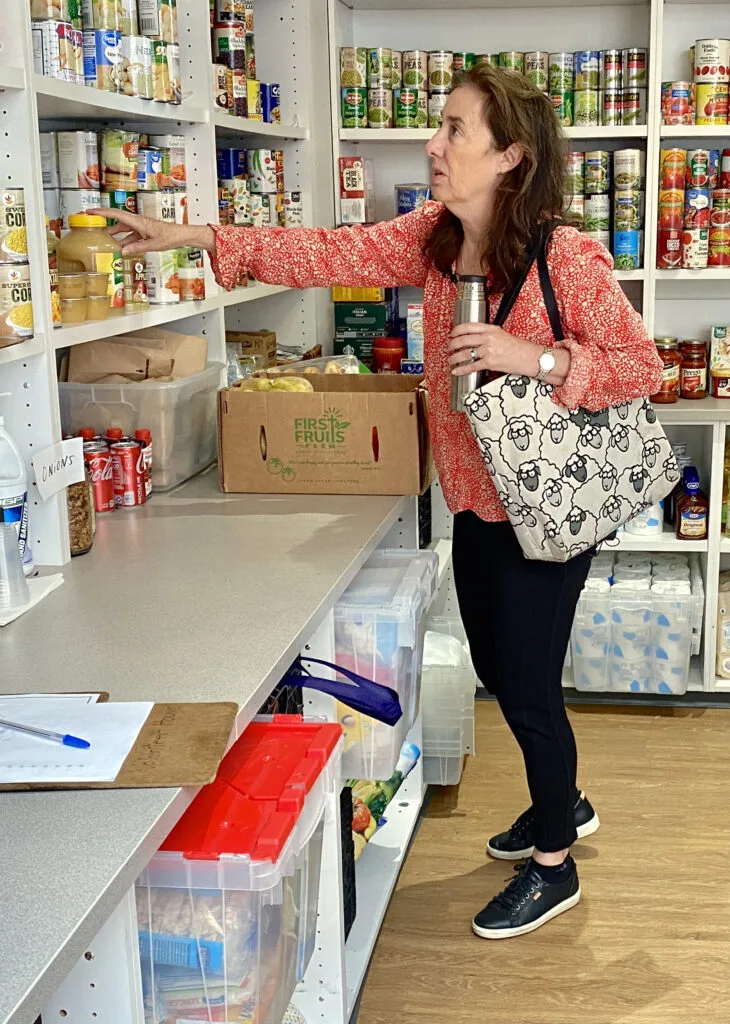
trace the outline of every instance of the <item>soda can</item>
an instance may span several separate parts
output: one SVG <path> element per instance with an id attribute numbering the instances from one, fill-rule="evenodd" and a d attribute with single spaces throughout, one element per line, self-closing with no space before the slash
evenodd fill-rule
<path id="1" fill-rule="evenodd" d="M 647 90 L 644 88 L 624 88 L 622 91 L 622 125 L 641 125 L 646 123 L 647 113 Z"/>
<path id="2" fill-rule="evenodd" d="M 428 89 L 428 52 L 421 50 L 403 51 L 402 70 L 402 76 L 403 86 L 425 91 Z"/>
<path id="3" fill-rule="evenodd" d="M 622 123 L 622 89 L 611 88 L 599 91 L 599 106 L 600 124 L 604 126 L 620 126 Z"/>
<path id="4" fill-rule="evenodd" d="M 266 123 L 273 123 L 277 124 L 281 123 L 280 97 L 280 85 L 277 83 L 261 83 L 261 105 L 263 120 Z"/>
<path id="5" fill-rule="evenodd" d="M 105 442 L 85 441 L 83 447 L 84 460 L 89 470 L 92 486 L 96 514 L 112 511 L 115 507 L 114 485 L 112 456 Z"/>
<path id="6" fill-rule="evenodd" d="M 392 51 L 391 74 L 391 88 L 395 89 L 403 87 L 403 65 L 402 52 L 394 50 Z"/>
<path id="7" fill-rule="evenodd" d="M 579 51 L 574 54 L 574 87 L 575 91 L 592 90 L 599 90 L 599 51 L 588 51 Z"/>
<path id="8" fill-rule="evenodd" d="M 614 266 L 616 270 L 629 270 L 638 269 L 642 266 L 641 251 L 641 231 L 634 229 L 616 229 L 613 234 L 613 244 Z"/>
<path id="9" fill-rule="evenodd" d="M 566 224 L 580 231 L 584 231 L 585 211 L 585 202 L 586 198 L 584 195 L 574 194 L 573 195 L 564 197 L 564 209 L 563 216 Z"/>
<path id="10" fill-rule="evenodd" d="M 409 213 L 423 206 L 430 198 L 430 186 L 420 183 L 408 183 L 395 185 L 395 208 L 397 216 Z"/>
<path id="11" fill-rule="evenodd" d="M 577 126 L 597 126 L 599 123 L 599 94 L 597 89 L 595 90 L 580 90 L 574 92 L 574 124 Z"/>
<path id="12" fill-rule="evenodd" d="M 710 228 L 710 190 L 706 188 L 689 187 L 685 192 L 684 215 L 683 228 L 688 229 Z"/>
<path id="13" fill-rule="evenodd" d="M 694 70 L 694 79 L 696 83 L 727 82 L 730 77 L 730 39 L 698 39 L 695 43 Z"/>
<path id="14" fill-rule="evenodd" d="M 622 54 L 620 49 L 608 49 L 600 51 L 599 60 L 599 88 L 603 90 L 619 89 L 623 87 L 622 68 Z"/>
<path id="15" fill-rule="evenodd" d="M 500 67 L 506 70 L 509 70 L 524 74 L 525 68 L 525 56 L 524 52 L 514 51 L 502 51 L 500 54 Z"/>
<path id="16" fill-rule="evenodd" d="M 367 128 L 367 89 L 362 87 L 341 87 L 341 96 L 342 126 L 347 129 Z"/>
<path id="17" fill-rule="evenodd" d="M 142 506 L 146 501 L 146 495 L 144 465 L 144 458 L 142 450 L 135 441 L 123 441 L 114 443 L 111 447 L 111 451 L 113 474 L 114 502 L 116 508 Z"/>
<path id="18" fill-rule="evenodd" d="M 644 189 L 646 155 L 644 151 L 636 149 L 623 149 L 614 151 L 613 158 L 613 184 L 616 189 Z"/>
<path id="19" fill-rule="evenodd" d="M 388 87 L 382 88 L 368 88 L 368 127 L 373 128 L 393 128 L 393 90 Z"/>
<path id="20" fill-rule="evenodd" d="M 664 270 L 679 269 L 681 265 L 682 251 L 682 231 L 678 229 L 669 229 L 659 228 L 657 236 L 657 258 L 656 263 L 657 269 Z"/>
<path id="21" fill-rule="evenodd" d="M 453 52 L 444 50 L 429 51 L 428 62 L 428 89 L 430 93 L 449 93 L 453 83 Z"/>
<path id="22" fill-rule="evenodd" d="M 702 125 L 727 124 L 728 115 L 728 81 L 696 82 L 696 92 L 695 101 L 696 107 L 695 124 Z"/>
<path id="23" fill-rule="evenodd" d="M 428 128 L 437 129 L 441 126 L 442 120 L 442 112 L 448 97 L 447 93 L 433 93 L 428 95 Z"/>
<path id="24" fill-rule="evenodd" d="M 303 209 L 302 196 L 300 192 L 284 192 L 283 200 L 284 228 L 297 228 L 303 226 Z"/>
<path id="25" fill-rule="evenodd" d="M 549 90 L 552 95 L 573 90 L 573 53 L 564 51 L 549 54 Z"/>
<path id="26" fill-rule="evenodd" d="M 550 100 L 558 119 L 558 123 L 564 127 L 569 127 L 573 125 L 573 112 L 574 108 L 573 104 L 574 96 L 572 89 L 568 90 L 556 92 L 551 91 L 550 96 Z"/>
<path id="27" fill-rule="evenodd" d="M 622 85 L 624 89 L 648 88 L 647 63 L 647 50 L 643 48 L 626 48 L 622 50 Z"/>
<path id="28" fill-rule="evenodd" d="M 643 193 L 636 189 L 614 190 L 613 200 L 614 226 L 615 231 L 625 231 L 630 230 L 638 232 L 641 227 L 642 219 L 642 209 Z M 679 218 L 681 228 L 681 212 Z"/>
<path id="29" fill-rule="evenodd" d="M 611 200 L 609 194 L 593 194 L 585 196 L 584 213 L 584 231 L 609 231 L 611 216 Z"/>
<path id="30" fill-rule="evenodd" d="M 658 203 L 659 219 L 658 223 L 660 228 L 681 230 L 684 223 L 684 189 L 660 189 Z"/>
<path id="31" fill-rule="evenodd" d="M 549 90 L 549 54 L 544 51 L 533 51 L 525 53 L 525 75 L 532 84 L 542 92 L 547 93 Z"/>
<path id="32" fill-rule="evenodd" d="M 368 51 L 368 78 L 367 85 L 369 89 L 390 89 L 392 80 L 392 50 L 388 48 L 373 48 Z"/>
<path id="33" fill-rule="evenodd" d="M 660 189 L 683 189 L 685 184 L 686 172 L 687 150 L 678 148 L 662 149 L 660 153 L 659 184 Z"/>
<path id="34" fill-rule="evenodd" d="M 670 125 L 688 125 L 694 123 L 691 96 L 691 83 L 687 81 L 676 81 L 662 84 L 667 87 L 663 95 L 662 103 L 663 123 Z"/>
<path id="35" fill-rule="evenodd" d="M 394 116 L 395 114 L 395 128 L 418 128 L 418 91 L 410 88 L 399 88 L 393 90 Z"/>
<path id="36" fill-rule="evenodd" d="M 101 192 L 100 199 L 101 206 L 115 209 L 126 210 L 131 213 L 137 213 L 137 192 L 118 189 Z M 114 222 L 109 222 L 110 226 Z"/>
<path id="37" fill-rule="evenodd" d="M 585 154 L 582 152 L 569 152 L 566 158 L 566 184 L 567 194 L 583 194 L 585 186 Z"/>
<path id="38" fill-rule="evenodd" d="M 342 88 L 367 88 L 368 68 L 368 49 L 363 47 L 342 47 L 340 51 L 340 83 Z"/>
<path id="39" fill-rule="evenodd" d="M 142 450 L 145 479 L 145 489 L 146 497 L 148 500 L 152 492 L 152 474 L 153 454 L 151 432 L 146 429 L 135 429 L 134 438 Z"/>
<path id="40" fill-rule="evenodd" d="M 707 267 L 709 252 L 709 232 L 707 228 L 693 228 L 682 230 L 682 245 L 681 266 L 685 269 L 698 269 Z"/>
<path id="41" fill-rule="evenodd" d="M 609 153 L 605 151 L 588 151 L 585 155 L 585 188 L 586 194 L 600 194 L 609 192 L 610 180 L 609 168 L 610 164 Z"/>

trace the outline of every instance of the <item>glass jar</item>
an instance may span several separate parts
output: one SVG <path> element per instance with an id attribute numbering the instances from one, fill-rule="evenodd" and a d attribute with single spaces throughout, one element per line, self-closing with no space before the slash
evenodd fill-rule
<path id="1" fill-rule="evenodd" d="M 661 389 L 658 393 L 651 397 L 651 401 L 656 404 L 667 404 L 677 402 L 680 396 L 680 369 L 682 358 L 678 350 L 677 338 L 655 338 L 657 350 L 663 364 L 663 379 Z"/>
<path id="2" fill-rule="evenodd" d="M 386 373 L 392 374 L 401 372 L 401 360 L 406 357 L 406 343 L 401 337 L 383 337 L 374 339 L 373 346 L 374 371 L 381 374 Z"/>
<path id="3" fill-rule="evenodd" d="M 682 342 L 682 360 L 680 370 L 680 396 L 684 399 L 703 399 L 707 397 L 708 391 L 708 369 L 707 350 L 704 342 L 693 339 Z"/>
<path id="4" fill-rule="evenodd" d="M 110 298 L 109 316 L 118 316 L 124 312 L 124 287 L 122 258 L 118 243 L 112 239 L 107 230 L 107 222 L 105 217 L 82 214 L 76 214 L 69 217 L 69 232 L 59 241 L 57 250 L 59 273 L 79 273 L 84 271 L 88 274 L 104 273 L 108 276 L 108 294 Z"/>
<path id="5" fill-rule="evenodd" d="M 93 540 L 95 529 L 95 519 L 92 493 L 92 485 L 88 467 L 86 465 L 84 479 L 67 487 L 67 500 L 69 524 L 69 534 L 71 555 L 75 556 L 87 553 L 93 545 Z"/>

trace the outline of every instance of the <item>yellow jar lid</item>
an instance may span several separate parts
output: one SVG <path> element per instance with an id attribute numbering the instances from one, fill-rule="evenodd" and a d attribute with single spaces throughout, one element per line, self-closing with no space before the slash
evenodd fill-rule
<path id="1" fill-rule="evenodd" d="M 108 226 L 106 217 L 84 214 L 74 214 L 69 217 L 69 228 L 81 228 L 104 227 Z"/>

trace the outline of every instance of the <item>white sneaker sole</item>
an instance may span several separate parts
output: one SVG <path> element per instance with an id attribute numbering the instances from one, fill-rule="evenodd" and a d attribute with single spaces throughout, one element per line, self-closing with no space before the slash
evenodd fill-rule
<path id="1" fill-rule="evenodd" d="M 472 921 L 472 928 L 475 935 L 485 939 L 504 939 L 522 936 L 534 931 L 563 913 L 573 908 L 580 902 L 581 892 L 580 887 L 575 894 L 554 907 L 540 918 L 530 924 L 511 929 L 482 929 Z"/>
<path id="2" fill-rule="evenodd" d="M 526 859 L 532 856 L 534 849 L 532 846 L 519 851 L 508 852 L 497 850 L 488 843 L 487 846 L 487 854 L 494 859 L 508 861 L 514 861 Z M 583 839 L 595 833 L 600 828 L 600 821 L 598 815 L 594 812 L 594 816 L 587 822 L 577 828 L 577 833 L 578 839 Z"/>

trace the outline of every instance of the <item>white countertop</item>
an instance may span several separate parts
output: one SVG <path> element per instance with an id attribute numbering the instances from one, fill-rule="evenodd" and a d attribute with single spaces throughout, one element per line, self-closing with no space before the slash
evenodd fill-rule
<path id="1" fill-rule="evenodd" d="M 107 689 L 114 700 L 237 701 L 240 725 L 250 720 L 317 625 L 403 511 L 408 499 L 381 497 L 221 495 L 215 470 L 166 495 L 155 495 L 151 504 L 135 512 L 121 511 L 99 517 L 94 550 L 63 568 L 65 583 L 33 611 L 0 631 L 0 693 Z M 31 1024 L 185 808 L 196 790 L 155 790 L 0 793 L 2 888 L 0 896 L 0 1023 Z"/>

